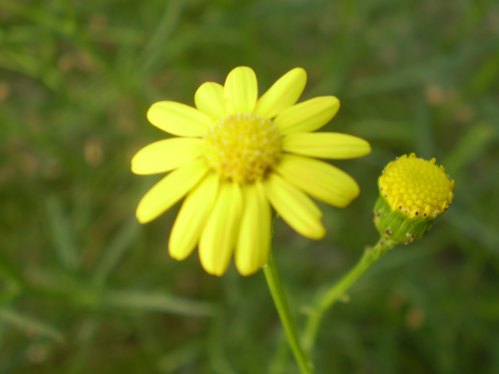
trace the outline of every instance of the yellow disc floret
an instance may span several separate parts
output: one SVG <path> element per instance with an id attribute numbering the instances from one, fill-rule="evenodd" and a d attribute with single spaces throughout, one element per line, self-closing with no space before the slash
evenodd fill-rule
<path id="1" fill-rule="evenodd" d="M 281 145 L 280 134 L 271 120 L 254 114 L 240 113 L 223 119 L 217 122 L 212 129 L 205 137 L 205 150 L 204 155 L 210 167 L 216 171 L 223 178 L 239 183 L 249 183 L 262 179 L 277 161 L 281 151 Z"/>
<path id="2" fill-rule="evenodd" d="M 402 213 L 410 218 L 419 217 L 435 217 L 446 210 L 452 202 L 454 181 L 449 178 L 445 172 L 443 166 L 437 166 L 434 158 L 429 161 L 416 157 L 413 152 L 410 156 L 405 155 L 389 163 L 384 170 L 378 181 L 380 192 L 383 197 L 388 203 L 393 210 L 398 210 Z"/>

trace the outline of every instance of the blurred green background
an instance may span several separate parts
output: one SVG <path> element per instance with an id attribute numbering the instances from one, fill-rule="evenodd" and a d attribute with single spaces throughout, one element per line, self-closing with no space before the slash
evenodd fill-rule
<path id="1" fill-rule="evenodd" d="M 318 373 L 499 373 L 499 146 L 499 5 L 494 0 L 368 0 L 364 1 L 284 0 L 58 1 L 0 1 L 0 373 L 297 373 L 261 273 L 244 279 L 233 268 L 221 279 L 204 274 L 195 254 L 185 262 L 170 260 L 165 247 L 176 208 L 147 226 L 137 225 L 133 212 L 140 197 L 159 177 L 136 177 L 129 172 L 130 158 L 140 147 L 165 135 L 147 123 L 145 112 L 152 102 L 169 99 L 192 104 L 196 86 L 207 80 L 222 81 L 233 66 L 250 65 L 257 71 L 261 92 L 288 69 L 300 65 L 310 73 L 304 98 L 333 94 L 339 97 L 343 107 L 326 129 L 358 135 L 371 141 L 373 152 L 368 157 L 335 163 L 358 179 L 363 193 L 348 209 L 340 210 L 323 205 L 328 236 L 318 243 L 301 238 L 278 220 L 273 247 L 300 327 L 315 294 L 350 268 L 377 236 L 371 222 L 371 210 L 377 195 L 376 179 L 385 164 L 395 156 L 413 151 L 426 158 L 435 156 L 456 181 L 455 202 L 425 239 L 390 253 L 351 291 L 351 302 L 337 305 L 325 318 L 313 359 Z"/>

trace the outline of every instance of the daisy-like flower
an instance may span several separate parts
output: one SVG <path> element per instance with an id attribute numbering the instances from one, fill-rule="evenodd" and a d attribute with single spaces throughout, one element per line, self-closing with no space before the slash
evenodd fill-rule
<path id="1" fill-rule="evenodd" d="M 342 159 L 364 156 L 370 152 L 370 146 L 365 140 L 345 134 L 328 132 L 314 132 L 330 121 L 339 109 L 339 100 L 333 96 L 318 97 L 296 104 L 306 84 L 306 72 L 301 68 L 292 69 L 277 81 L 259 98 L 256 75 L 250 67 L 237 67 L 228 74 L 224 85 L 212 82 L 203 83 L 195 94 L 195 108 L 172 101 L 155 102 L 148 111 L 147 118 L 153 125 L 174 136 L 148 145 L 137 152 L 132 160 L 132 172 L 143 175 L 169 172 L 166 176 L 150 189 L 139 202 L 136 214 L 139 221 L 143 224 L 154 219 L 185 197 L 172 229 L 169 240 L 169 254 L 177 260 L 185 259 L 198 245 L 201 264 L 208 273 L 221 276 L 226 270 L 233 254 L 238 271 L 243 275 L 253 274 L 266 262 L 271 239 L 271 206 L 298 233 L 308 238 L 319 239 L 325 235 L 325 229 L 321 221 L 322 212 L 308 195 L 337 207 L 345 207 L 359 194 L 359 188 L 354 179 L 339 169 L 315 158 Z"/>

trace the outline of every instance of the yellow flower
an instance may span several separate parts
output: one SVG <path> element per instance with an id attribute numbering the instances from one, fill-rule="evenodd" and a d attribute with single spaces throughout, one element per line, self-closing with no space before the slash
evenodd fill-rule
<path id="1" fill-rule="evenodd" d="M 378 181 L 380 195 L 374 209 L 374 222 L 380 233 L 387 239 L 407 244 L 424 236 L 431 226 L 431 222 L 438 216 L 447 210 L 453 199 L 454 181 L 450 179 L 441 165 L 437 167 L 435 158 L 428 161 L 417 157 L 413 152 L 409 156 L 404 155 L 389 163 L 384 170 Z"/>
<path id="2" fill-rule="evenodd" d="M 306 72 L 301 68 L 292 69 L 277 81 L 259 99 L 255 72 L 249 67 L 237 67 L 230 72 L 223 86 L 211 81 L 201 85 L 195 94 L 195 108 L 172 101 L 154 102 L 147 114 L 148 120 L 155 126 L 177 137 L 160 140 L 141 149 L 132 159 L 132 171 L 139 175 L 170 172 L 145 194 L 138 205 L 136 215 L 141 224 L 151 221 L 185 197 L 169 237 L 169 254 L 178 261 L 186 258 L 198 245 L 201 264 L 208 273 L 221 276 L 226 270 L 233 252 L 237 269 L 243 275 L 253 274 L 266 262 L 271 238 L 271 205 L 284 220 L 296 231 L 307 238 L 320 239 L 325 235 L 320 209 L 306 194 L 337 207 L 344 207 L 359 194 L 359 186 L 348 174 L 327 163 L 313 158 L 345 159 L 363 156 L 370 152 L 370 146 L 366 141 L 350 135 L 329 132 L 317 133 L 313 132 L 330 121 L 339 109 L 339 100 L 333 96 L 318 97 L 296 104 L 306 84 Z"/>

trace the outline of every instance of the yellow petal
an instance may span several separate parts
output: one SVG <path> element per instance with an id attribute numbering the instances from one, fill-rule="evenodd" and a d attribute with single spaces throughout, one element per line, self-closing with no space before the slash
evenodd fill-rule
<path id="1" fill-rule="evenodd" d="M 296 103 L 303 91 L 306 83 L 307 77 L 305 70 L 301 68 L 294 68 L 284 75 L 278 80 L 258 99 L 254 113 L 266 118 L 270 118 L 274 117 L 282 111 Z"/>
<path id="2" fill-rule="evenodd" d="M 210 174 L 187 196 L 178 214 L 172 229 L 169 240 L 169 252 L 172 257 L 178 260 L 183 260 L 193 251 L 200 237 L 203 228 L 214 205 L 218 192 L 218 176 L 215 174 Z"/>
<path id="3" fill-rule="evenodd" d="M 238 113 L 252 113 L 256 103 L 258 91 L 256 75 L 252 69 L 248 67 L 237 67 L 230 72 L 227 77 L 224 88 L 224 92 L 226 103 L 226 114 L 230 115 Z"/>
<path id="4" fill-rule="evenodd" d="M 196 185 L 208 171 L 204 160 L 197 160 L 183 166 L 173 171 L 158 182 L 143 196 L 138 205 L 136 213 L 137 219 L 142 223 L 149 222 L 164 212 L 172 206 L 178 201 Z"/>
<path id="5" fill-rule="evenodd" d="M 285 180 L 314 197 L 325 202 L 338 207 L 344 207 L 350 203 L 359 193 L 359 187 L 353 178 L 343 171 L 325 162 L 304 157 L 291 155 L 284 155 L 275 169 Z"/>
<path id="6" fill-rule="evenodd" d="M 197 158 L 201 155 L 203 143 L 201 139 L 195 138 L 171 138 L 159 141 L 150 144 L 139 150 L 133 157 L 131 161 L 131 170 L 136 174 L 143 175 L 159 173 L 173 170 Z"/>
<path id="7" fill-rule="evenodd" d="M 235 255 L 235 260 L 236 266 L 240 274 L 245 275 L 249 275 L 259 270 L 265 263 L 267 258 L 270 242 L 271 220 L 270 207 L 261 184 L 257 183 L 246 185 L 243 190 L 244 204 L 244 211 L 242 217 L 237 245 Z"/>
<path id="8" fill-rule="evenodd" d="M 184 104 L 171 101 L 161 101 L 153 104 L 149 109 L 147 113 L 148 120 L 155 126 L 168 133 L 179 136 L 196 137 L 205 135 L 213 121 L 207 115 L 190 106 Z"/>
<path id="9" fill-rule="evenodd" d="M 215 120 L 225 117 L 225 110 L 224 87 L 218 83 L 210 82 L 206 82 L 201 85 L 196 92 L 194 98 L 196 107 L 202 112 L 206 114 L 211 118 Z"/>
<path id="10" fill-rule="evenodd" d="M 322 213 L 315 203 L 301 191 L 287 182 L 279 176 L 275 174 L 271 174 L 264 182 L 265 193 L 270 202 L 279 215 L 296 231 L 307 238 L 314 239 L 321 239 L 325 234 L 325 229 L 321 222 Z"/>
<path id="11" fill-rule="evenodd" d="M 230 182 L 225 182 L 220 185 L 220 190 L 216 202 L 205 227 L 202 232 L 199 244 L 199 254 L 201 263 L 204 269 L 210 274 L 220 276 L 226 271 L 233 250 L 236 242 L 239 229 L 239 225 L 243 204 L 242 194 L 241 189 L 238 184 Z"/>
<path id="12" fill-rule="evenodd" d="M 314 131 L 322 127 L 332 119 L 339 109 L 340 104 L 338 99 L 333 96 L 326 96 L 324 97 L 317 97 L 297 104 L 284 110 L 278 114 L 274 121 L 275 124 L 283 135 L 299 132 L 309 132 Z"/>
<path id="13" fill-rule="evenodd" d="M 346 134 L 327 132 L 321 132 L 317 133 L 295 133 L 285 136 L 282 140 L 282 146 L 283 150 L 293 153 L 301 155 L 321 158 L 338 159 L 346 159 L 364 156 L 370 153 L 371 148 L 368 142 L 360 138 Z"/>

